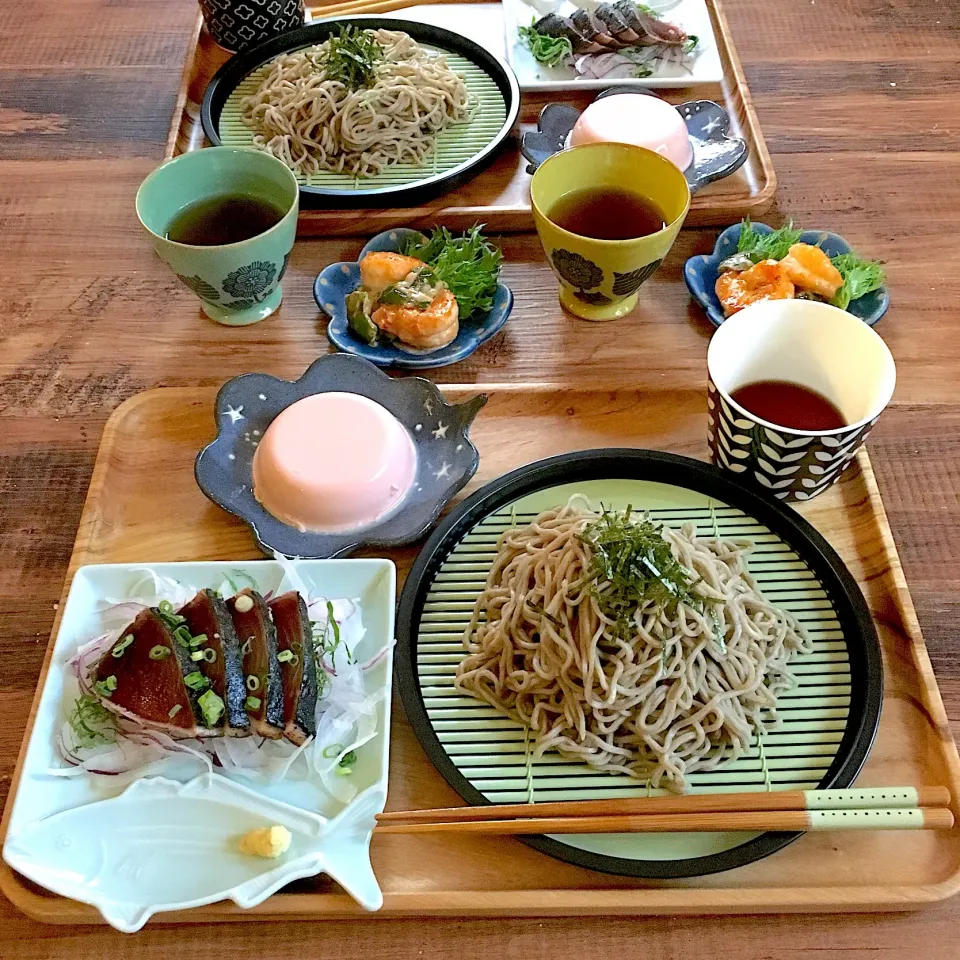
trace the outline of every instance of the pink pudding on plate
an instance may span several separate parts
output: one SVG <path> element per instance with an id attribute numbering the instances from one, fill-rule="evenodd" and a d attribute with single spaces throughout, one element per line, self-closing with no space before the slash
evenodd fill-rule
<path id="1" fill-rule="evenodd" d="M 413 484 L 416 474 L 417 454 L 411 438 L 402 424 L 380 404 L 359 394 L 332 392 L 303 398 L 281 412 L 267 428 L 253 458 L 254 496 L 271 515 L 302 531 L 326 532 L 365 528 L 395 510 Z"/>
<path id="2" fill-rule="evenodd" d="M 677 109 L 659 97 L 625 93 L 599 98 L 587 107 L 577 120 L 570 137 L 570 146 L 601 142 L 620 142 L 645 147 L 661 154 L 671 161 L 681 170 L 685 170 L 693 160 L 693 151 L 685 122 Z"/>

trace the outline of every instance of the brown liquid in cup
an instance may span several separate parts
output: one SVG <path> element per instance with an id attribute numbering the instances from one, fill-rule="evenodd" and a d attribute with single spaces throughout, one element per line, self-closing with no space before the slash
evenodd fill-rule
<path id="1" fill-rule="evenodd" d="M 730 393 L 731 398 L 743 408 L 759 418 L 786 428 L 809 431 L 828 431 L 847 426 L 847 422 L 840 410 L 827 398 L 815 391 L 802 385 L 785 381 L 767 380 L 750 383 L 737 388 Z"/>
<path id="2" fill-rule="evenodd" d="M 165 237 L 172 241 L 193 246 L 217 246 L 240 242 L 262 234 L 277 224 L 285 216 L 284 211 L 273 204 L 258 198 L 238 194 L 216 196 L 196 201 L 176 213 L 167 228 Z"/>
<path id="3" fill-rule="evenodd" d="M 555 201 L 547 212 L 547 217 L 556 225 L 579 236 L 604 240 L 621 240 L 634 239 L 654 234 L 665 228 L 666 220 L 662 211 L 652 200 L 637 193 L 616 187 L 588 187 L 569 192 Z"/>

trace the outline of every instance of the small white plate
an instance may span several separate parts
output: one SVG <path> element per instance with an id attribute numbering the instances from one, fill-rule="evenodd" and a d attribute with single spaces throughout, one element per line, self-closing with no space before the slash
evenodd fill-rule
<path id="1" fill-rule="evenodd" d="M 699 52 L 687 68 L 678 64 L 660 65 L 650 77 L 638 79 L 595 79 L 577 78 L 572 67 L 563 66 L 551 68 L 539 64 L 521 41 L 518 32 L 519 27 L 530 25 L 542 16 L 524 0 L 502 0 L 507 59 L 514 70 L 521 90 L 561 91 L 566 90 L 596 90 L 625 85 L 640 85 L 652 88 L 679 88 L 708 83 L 719 83 L 724 75 L 708 9 L 704 0 L 656 0 L 648 5 L 669 20 L 679 25 L 689 34 L 699 37 Z M 576 11 L 576 5 L 568 0 L 556 11 L 567 17 Z"/>
<path id="2" fill-rule="evenodd" d="M 350 782 L 359 792 L 347 805 L 330 795 L 306 761 L 298 760 L 284 780 L 269 784 L 219 772 L 210 775 L 200 763 L 189 758 L 168 758 L 144 774 L 54 776 L 48 771 L 66 766 L 57 748 L 57 735 L 72 706 L 74 682 L 68 663 L 79 645 L 103 633 L 99 606 L 104 597 L 125 597 L 147 568 L 195 590 L 221 587 L 226 577 L 252 578 L 262 593 L 280 586 L 284 571 L 276 560 L 100 565 L 79 568 L 71 584 L 11 813 L 2 855 L 8 864 L 45 888 L 96 906 L 112 926 L 128 932 L 139 929 L 151 915 L 230 898 L 243 907 L 254 906 L 291 880 L 327 871 L 367 909 L 378 909 L 383 900 L 368 859 L 375 814 L 383 810 L 387 787 L 396 572 L 389 559 L 296 561 L 295 568 L 311 592 L 328 597 L 357 599 L 365 634 L 353 655 L 364 662 L 386 651 L 364 674 L 366 693 L 378 696 L 375 736 L 359 748 Z M 275 860 L 239 856 L 234 849 L 237 835 L 252 827 L 283 823 L 295 837 L 290 852 Z M 154 811 L 175 806 L 178 814 L 162 821 Z M 117 849 L 120 833 L 126 851 Z M 181 854 L 184 869 L 174 869 Z"/>

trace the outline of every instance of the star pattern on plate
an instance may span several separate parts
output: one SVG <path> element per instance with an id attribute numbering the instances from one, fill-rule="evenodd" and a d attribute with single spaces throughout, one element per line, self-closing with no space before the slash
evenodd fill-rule
<path id="1" fill-rule="evenodd" d="M 243 410 L 243 405 L 239 405 L 238 407 L 228 406 L 227 410 L 221 415 L 230 417 L 230 423 L 235 423 L 245 418 L 242 412 Z"/>

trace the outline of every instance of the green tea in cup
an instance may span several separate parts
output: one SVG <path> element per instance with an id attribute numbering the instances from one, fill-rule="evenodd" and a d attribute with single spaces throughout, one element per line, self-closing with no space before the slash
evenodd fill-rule
<path id="1" fill-rule="evenodd" d="M 187 153 L 161 166 L 146 178 L 138 192 L 136 204 L 140 221 L 152 237 L 155 250 L 184 284 L 200 298 L 203 311 L 209 318 L 228 325 L 245 325 L 264 319 L 278 308 L 282 294 L 280 284 L 295 238 L 298 210 L 299 187 L 293 174 L 281 161 L 261 151 L 241 148 L 213 147 Z"/>

